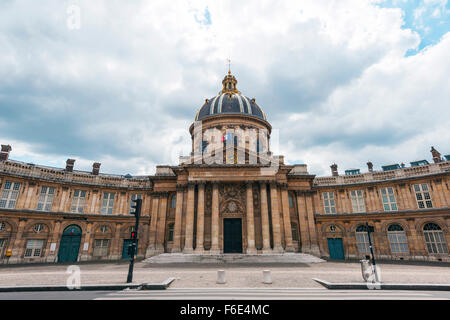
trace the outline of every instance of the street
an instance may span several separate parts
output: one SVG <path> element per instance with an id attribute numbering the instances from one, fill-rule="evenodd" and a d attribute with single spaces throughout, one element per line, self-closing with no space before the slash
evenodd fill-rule
<path id="1" fill-rule="evenodd" d="M 131 290 L 107 292 L 103 291 L 83 291 L 61 292 L 26 292 L 0 293 L 0 300 L 443 300 L 450 300 L 450 292 L 446 291 L 415 291 L 361 290 L 330 290 L 322 288 L 227 288 L 170 288 L 166 290 L 161 290 L 139 291 Z"/>

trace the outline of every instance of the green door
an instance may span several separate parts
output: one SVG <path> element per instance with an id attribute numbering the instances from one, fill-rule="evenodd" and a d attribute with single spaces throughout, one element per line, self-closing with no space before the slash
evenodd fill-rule
<path id="1" fill-rule="evenodd" d="M 125 239 L 123 245 L 122 255 L 122 259 L 130 259 L 131 257 L 128 253 L 128 248 L 132 243 L 132 239 Z M 138 248 L 138 240 L 137 242 L 137 246 Z M 135 252 L 135 256 L 137 253 L 138 252 Z M 137 250 L 137 248 L 135 249 Z"/>
<path id="2" fill-rule="evenodd" d="M 341 260 L 345 259 L 344 254 L 343 243 L 342 238 L 328 238 L 328 245 L 330 257 L 330 259 L 335 260 Z"/>
<path id="3" fill-rule="evenodd" d="M 58 262 L 76 262 L 78 258 L 78 255 L 81 242 L 81 228 L 75 225 L 71 225 L 65 229 L 61 238 L 58 255 Z"/>
<path id="4" fill-rule="evenodd" d="M 224 220 L 224 253 L 242 253 L 242 224 L 240 218 L 228 218 Z"/>

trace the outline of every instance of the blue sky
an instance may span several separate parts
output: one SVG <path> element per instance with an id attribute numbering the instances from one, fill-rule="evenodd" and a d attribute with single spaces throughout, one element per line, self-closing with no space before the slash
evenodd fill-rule
<path id="1" fill-rule="evenodd" d="M 188 129 L 205 99 L 215 96 L 221 88 L 221 82 L 228 69 L 227 58 L 232 58 L 231 69 L 238 81 L 238 88 L 244 95 L 255 99 L 265 112 L 280 141 L 272 147 L 275 153 L 284 155 L 287 163 L 307 163 L 310 173 L 329 176 L 331 163 L 338 163 L 340 173 L 349 168 L 365 168 L 369 159 L 378 171 L 383 165 L 431 158 L 429 147 L 433 146 L 443 154 L 450 154 L 450 111 L 447 105 L 450 100 L 450 47 L 449 4 L 446 0 L 396 1 L 363 0 L 245 1 L 237 7 L 228 1 L 143 1 L 123 2 L 75 0 L 71 1 L 46 0 L 38 2 L 17 1 L 0 1 L 0 143 L 12 145 L 11 159 L 64 168 L 66 158 L 76 158 L 75 169 L 91 171 L 92 162 L 101 162 L 101 172 L 124 174 L 153 174 L 157 164 L 177 164 L 179 155 L 187 155 L 191 146 Z"/>
<path id="2" fill-rule="evenodd" d="M 427 46 L 436 44 L 440 41 L 442 36 L 450 30 L 450 3 L 446 0 L 427 1 L 421 0 L 390 0 L 388 1 L 383 1 L 378 5 L 382 8 L 400 8 L 404 14 L 404 28 L 413 30 L 420 35 L 421 39 L 419 46 L 415 49 L 408 50 L 407 55 L 411 55 L 416 54 Z"/>

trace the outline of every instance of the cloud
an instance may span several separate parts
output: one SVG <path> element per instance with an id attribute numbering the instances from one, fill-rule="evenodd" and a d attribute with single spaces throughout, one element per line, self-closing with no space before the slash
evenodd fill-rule
<path id="1" fill-rule="evenodd" d="M 306 162 L 314 174 L 328 174 L 330 163 L 336 160 L 341 167 L 360 166 L 370 158 L 376 164 L 425 157 L 431 144 L 443 153 L 450 149 L 445 128 L 448 124 L 448 113 L 441 101 L 449 101 L 448 63 L 444 53 L 448 51 L 448 36 L 414 56 L 405 57 L 405 53 L 418 47 L 422 40 L 417 30 L 405 26 L 405 12 L 400 8 L 384 6 L 376 1 L 304 1 L 300 2 L 248 1 L 237 5 L 223 1 L 135 1 L 131 3 L 104 1 L 81 1 L 65 2 L 48 0 L 37 4 L 21 1 L 0 3 L 0 29 L 0 121 L 1 143 L 13 145 L 11 158 L 62 167 L 68 157 L 77 158 L 76 168 L 90 170 L 93 161 L 102 162 L 102 171 L 121 174 L 151 174 L 156 164 L 176 164 L 178 155 L 189 153 L 191 145 L 188 129 L 204 100 L 217 94 L 227 67 L 226 58 L 231 57 L 231 68 L 238 80 L 238 88 L 243 94 L 256 99 L 266 113 L 274 128 L 280 128 L 280 150 L 288 160 Z M 67 25 L 69 5 L 80 7 L 80 29 L 70 29 Z"/>

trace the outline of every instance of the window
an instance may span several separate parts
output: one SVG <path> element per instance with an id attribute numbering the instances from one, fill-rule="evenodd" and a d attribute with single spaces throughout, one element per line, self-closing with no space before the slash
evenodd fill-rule
<path id="1" fill-rule="evenodd" d="M 414 187 L 416 198 L 419 209 L 428 208 L 433 208 L 432 203 L 430 195 L 427 184 L 415 184 Z"/>
<path id="2" fill-rule="evenodd" d="M 171 199 L 171 203 L 170 208 L 172 209 L 176 208 L 176 195 L 177 194 L 173 195 Z"/>
<path id="3" fill-rule="evenodd" d="M 132 194 L 131 197 L 130 206 L 130 213 L 134 213 L 135 211 L 135 209 L 131 207 L 134 203 L 133 204 L 133 200 L 142 199 L 142 194 Z M 142 211 L 142 208 L 141 209 Z"/>
<path id="4" fill-rule="evenodd" d="M 114 203 L 114 193 L 108 192 L 104 192 L 102 206 L 101 214 L 112 214 Z"/>
<path id="5" fill-rule="evenodd" d="M 39 197 L 38 202 L 37 210 L 42 211 L 50 211 L 51 209 L 52 204 L 53 200 L 55 187 L 48 187 L 44 186 L 41 188 L 41 192 Z"/>
<path id="6" fill-rule="evenodd" d="M 0 204 L 0 208 L 6 208 L 11 209 L 15 208 L 16 203 L 19 193 L 20 187 L 20 183 L 8 181 L 6 181 L 5 184 L 3 191 L 1 195 Z"/>
<path id="7" fill-rule="evenodd" d="M 100 232 L 102 233 L 106 233 L 108 231 L 108 227 L 105 225 L 104 225 L 100 227 Z"/>
<path id="8" fill-rule="evenodd" d="M 327 214 L 331 214 L 329 213 L 335 214 L 336 212 L 334 196 L 334 192 L 323 192 L 323 197 L 325 212 Z"/>
<path id="9" fill-rule="evenodd" d="M 38 224 L 34 225 L 34 229 L 33 227 L 34 232 L 39 233 L 44 229 L 44 228 L 43 224 Z"/>
<path id="10" fill-rule="evenodd" d="M 391 252 L 394 253 L 403 253 L 408 254 L 409 252 L 406 234 L 401 226 L 397 224 L 393 224 L 388 227 L 388 233 L 387 231 L 388 239 L 390 244 Z"/>
<path id="11" fill-rule="evenodd" d="M 94 243 L 94 249 L 93 256 L 100 257 L 107 256 L 108 254 L 109 243 L 109 239 L 96 239 Z"/>
<path id="12" fill-rule="evenodd" d="M 174 235 L 174 223 L 172 223 L 168 225 L 168 240 L 169 242 L 173 241 Z"/>
<path id="13" fill-rule="evenodd" d="M 294 208 L 294 204 L 292 194 L 290 193 L 288 193 L 288 196 L 289 208 Z"/>
<path id="14" fill-rule="evenodd" d="M 398 210 L 394 193 L 393 188 L 389 187 L 385 188 L 383 188 L 381 189 L 382 199 L 384 210 L 385 211 L 396 211 Z"/>
<path id="15" fill-rule="evenodd" d="M 74 213 L 83 213 L 85 202 L 86 195 L 86 191 L 82 190 L 74 190 L 74 191 L 71 208 L 70 211 Z"/>
<path id="16" fill-rule="evenodd" d="M 436 224 L 432 223 L 429 223 L 424 226 L 423 230 L 428 253 L 433 254 L 444 254 L 448 253 L 446 242 L 444 235 L 440 227 Z"/>
<path id="17" fill-rule="evenodd" d="M 6 223 L 4 222 L 0 222 L 0 232 L 6 229 Z"/>
<path id="18" fill-rule="evenodd" d="M 357 227 L 356 231 L 356 235 L 357 245 L 359 253 L 370 253 L 369 241 L 368 234 L 368 230 L 366 226 L 365 225 L 361 225 Z M 370 238 L 373 244 L 373 238 L 371 232 L 371 238 Z"/>
<path id="19" fill-rule="evenodd" d="M 28 240 L 27 243 L 26 247 L 25 254 L 24 256 L 28 258 L 39 257 L 41 256 L 43 245 L 44 240 Z"/>
<path id="20" fill-rule="evenodd" d="M 363 192 L 362 190 L 355 190 L 351 191 L 351 197 L 353 212 L 356 213 L 364 212 L 366 211 L 365 206 Z"/>
<path id="21" fill-rule="evenodd" d="M 291 223 L 292 240 L 294 241 L 298 241 L 299 239 L 298 235 L 297 224 L 295 223 Z"/>

